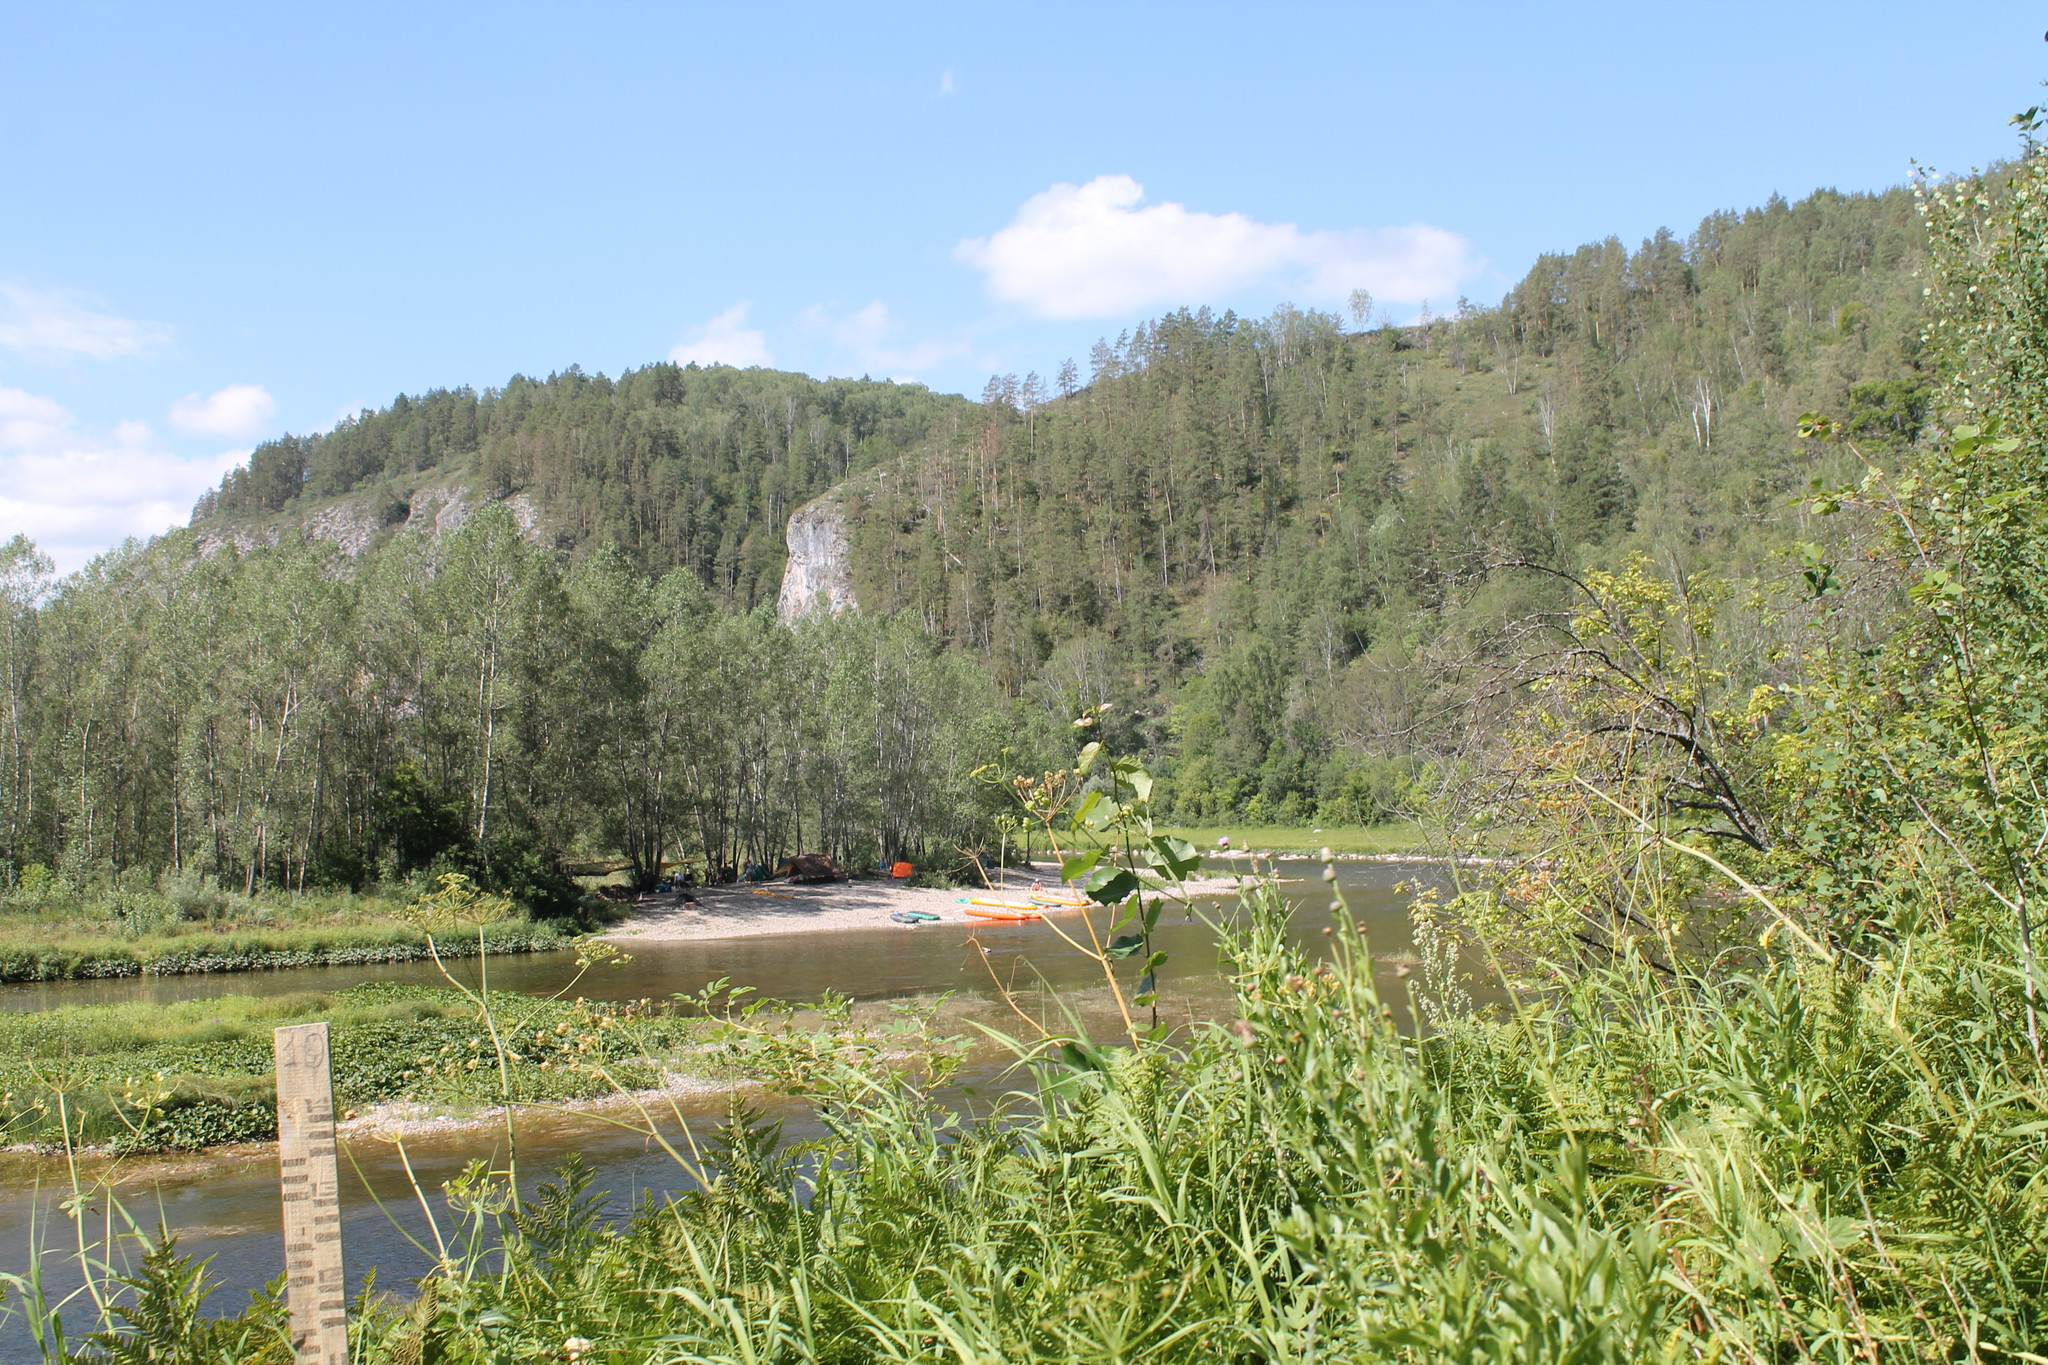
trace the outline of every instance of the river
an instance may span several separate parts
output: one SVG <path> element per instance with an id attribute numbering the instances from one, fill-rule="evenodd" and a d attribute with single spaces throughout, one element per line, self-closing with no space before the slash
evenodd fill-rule
<path id="1" fill-rule="evenodd" d="M 726 977 L 771 998 L 809 1002 L 832 990 L 861 1001 L 956 994 L 968 1006 L 1000 1007 L 995 980 L 1023 989 L 1026 1008 L 1047 1003 L 1037 981 L 1083 1004 L 1091 1029 L 1113 1033 L 1099 1007 L 1100 971 L 1076 956 L 1045 924 L 946 924 L 628 946 L 633 961 L 586 976 L 576 992 L 593 999 L 664 999 Z M 223 1154 L 86 1163 L 83 1177 L 111 1181 L 128 1216 L 152 1230 L 160 1223 L 179 1235 L 181 1250 L 210 1258 L 221 1287 L 209 1307 L 230 1312 L 282 1267 L 282 1246 L 275 1149 L 260 1147 Z M 432 1234 L 397 1148 L 389 1142 L 359 1139 L 346 1144 L 342 1182 L 344 1246 L 352 1292 L 374 1268 L 378 1283 L 401 1292 L 431 1263 Z M 619 1208 L 647 1193 L 688 1188 L 690 1178 L 658 1144 L 599 1115 L 529 1115 L 519 1121 L 519 1164 L 528 1184 L 570 1153 L 580 1153 Z M 336 989 L 368 980 L 439 981 L 431 963 L 54 984 L 0 987 L 0 1009 L 46 1009 L 61 1005 Z M 0 1154 L 0 1272 L 25 1273 L 31 1248 L 40 1245 L 44 1280 L 59 1294 L 79 1285 L 73 1227 L 54 1207 L 70 1190 L 70 1174 L 59 1160 Z M 1354 915 L 1366 925 L 1387 1000 L 1406 999 L 1401 964 L 1412 952 L 1405 897 L 1395 887 L 1418 870 L 1398 864 L 1339 863 L 1339 880 Z M 1163 1003 L 1172 1017 L 1210 1018 L 1229 1002 L 1207 926 L 1169 913 L 1156 937 L 1172 958 L 1161 977 Z M 504 1130 L 494 1126 L 409 1138 L 402 1153 L 438 1210 L 440 1185 L 477 1158 L 503 1161 Z M 574 976 L 566 954 L 494 958 L 488 966 L 492 989 L 553 994 Z M 1318 863 L 1288 861 L 1277 869 L 1302 906 L 1296 928 L 1312 942 L 1326 918 Z M 783 1121 L 791 1141 L 818 1135 L 804 1107 L 755 1093 L 749 1100 Z M 0 1325 L 0 1363 L 33 1362 L 40 1358 L 18 1318 Z M 701 1135 L 724 1116 L 728 1099 L 716 1095 L 680 1104 L 680 1117 Z M 962 1072 L 962 1091 L 1005 1084 L 992 1056 Z M 102 1231 L 110 1214 L 106 1198 L 92 1201 Z M 473 978 L 477 963 L 465 960 L 455 969 Z"/>

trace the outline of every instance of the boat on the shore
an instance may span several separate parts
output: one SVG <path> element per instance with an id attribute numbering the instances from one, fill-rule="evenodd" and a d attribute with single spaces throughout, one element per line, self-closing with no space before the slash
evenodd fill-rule
<path id="1" fill-rule="evenodd" d="M 937 922 L 942 917 L 929 912 L 909 910 L 897 910 L 889 913 L 888 917 L 891 921 L 901 924 L 913 926 L 929 922 Z"/>
<path id="2" fill-rule="evenodd" d="M 1093 902 L 1083 899 L 1074 899 L 1049 896 L 1033 893 L 1030 898 L 1033 905 L 1039 907 L 1073 909 L 1087 908 Z"/>
<path id="3" fill-rule="evenodd" d="M 1017 905 L 1005 902 L 974 900 L 970 899 L 965 906 L 965 913 L 970 916 L 986 919 L 1022 921 L 1043 918 L 1042 911 L 1029 905 Z"/>

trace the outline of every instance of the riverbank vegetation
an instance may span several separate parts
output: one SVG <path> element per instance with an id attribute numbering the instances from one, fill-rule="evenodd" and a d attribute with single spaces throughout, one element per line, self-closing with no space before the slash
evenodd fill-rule
<path id="1" fill-rule="evenodd" d="M 223 1143 L 268 1140 L 276 1136 L 271 1030 L 279 1026 L 330 1021 L 338 1113 L 389 1103 L 416 1103 L 439 1115 L 500 1101 L 508 1084 L 512 1099 L 529 1103 L 585 1098 L 613 1088 L 590 1064 L 606 1064 L 618 1083 L 648 1087 L 661 1081 L 657 1058 L 701 1041 L 698 1025 L 668 1019 L 644 1003 L 618 1005 L 497 997 L 500 1027 L 509 1038 L 504 1076 L 472 998 L 453 988 L 371 983 L 340 991 L 255 997 L 230 995 L 166 1004 L 91 1005 L 0 1017 L 0 1141 L 55 1151 L 92 1147 L 122 1153 L 198 1149 Z"/>
<path id="2" fill-rule="evenodd" d="M 330 545 L 302 542 L 245 555 L 196 556 L 177 538 L 107 556 L 45 600 L 39 557 L 21 540 L 0 549 L 12 598 L 14 696 L 6 710 L 6 880 L 107 898 L 146 894 L 165 869 L 252 897 L 343 888 L 393 894 L 453 871 L 511 898 L 536 920 L 579 921 L 591 912 L 562 858 L 619 853 L 649 886 L 660 862 L 688 848 L 703 866 L 770 865 L 793 848 L 832 851 L 855 866 L 970 841 L 979 812 L 963 773 L 1027 733 L 969 660 L 944 652 L 909 620 L 848 616 L 784 626 L 769 613 L 724 612 L 687 569 L 650 583 L 617 553 L 571 560 L 525 540 L 505 506 L 493 505 L 440 541 L 405 537 L 351 561 Z"/>
<path id="3" fill-rule="evenodd" d="M 828 1119 L 826 1139 L 791 1147 L 740 1112 L 708 1151 L 702 1192 L 647 1205 L 616 1225 L 590 1216 L 583 1176 L 573 1171 L 512 1213 L 490 1213 L 510 1192 L 474 1189 L 473 1241 L 407 1305 L 361 1306 L 359 1359 L 482 1361 L 532 1354 L 618 1360 L 935 1361 L 1546 1361 L 1996 1359 L 2038 1343 L 2047 1237 L 2040 1211 L 2042 1080 L 2026 1049 L 2011 976 L 1919 949 L 1866 976 L 1855 964 L 1790 954 L 1678 988 L 1638 956 L 1558 982 L 1503 1019 L 1448 1010 L 1422 1043 L 1376 993 L 1348 917 L 1332 916 L 1339 954 L 1320 966 L 1287 947 L 1275 899 L 1261 898 L 1229 951 L 1242 1017 L 1176 1047 L 1027 1046 L 1019 1091 L 996 1112 L 963 1124 L 950 1097 L 864 1069 L 794 1063 L 786 1071 Z M 2010 937 L 1978 943 L 2010 963 Z"/>
<path id="4" fill-rule="evenodd" d="M 580 974 L 564 960 L 568 988 L 552 998 L 481 990 L 473 963 L 460 986 L 370 982 L 338 991 L 71 1007 L 0 1015 L 0 1144 L 61 1153 L 143 1154 L 276 1138 L 272 1031 L 280 1026 L 329 1022 L 338 1116 L 347 1119 L 379 1109 L 397 1120 L 449 1121 L 512 1105 L 529 1112 L 673 1086 L 738 1086 L 755 1075 L 740 1059 L 768 1045 L 860 1064 L 953 1050 L 954 1042 L 926 1034 L 924 1024 L 944 1002 L 918 1000 L 859 1006 L 841 997 L 806 1006 L 737 1000 L 716 989 L 707 998 L 610 1002 L 570 994 Z"/>
<path id="5" fill-rule="evenodd" d="M 13 887 L 0 892 L 0 983 L 117 978 L 426 960 L 431 954 L 427 936 L 409 917 L 411 902 L 397 893 L 321 888 L 301 895 L 265 889 L 250 897 L 195 872 L 111 877 L 86 887 L 33 864 Z M 485 945 L 491 953 L 544 952 L 563 947 L 572 937 L 564 924 L 531 920 L 508 901 L 485 931 Z M 467 937 L 440 945 L 445 956 L 463 956 L 479 951 L 479 944 Z"/>

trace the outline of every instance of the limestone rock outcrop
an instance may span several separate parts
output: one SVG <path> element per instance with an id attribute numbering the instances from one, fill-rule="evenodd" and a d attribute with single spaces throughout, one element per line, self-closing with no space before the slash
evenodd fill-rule
<path id="1" fill-rule="evenodd" d="M 835 490 L 799 508 L 790 518 L 786 530 L 787 557 L 778 600 L 778 614 L 785 623 L 819 610 L 835 614 L 858 606 L 848 571 L 848 528 Z"/>

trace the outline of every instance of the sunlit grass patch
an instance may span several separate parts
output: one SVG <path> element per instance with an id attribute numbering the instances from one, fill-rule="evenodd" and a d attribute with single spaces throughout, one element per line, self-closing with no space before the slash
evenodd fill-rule
<path id="1" fill-rule="evenodd" d="M 1421 853 L 1426 849 L 1427 833 L 1423 826 L 1405 821 L 1368 827 L 1247 826 L 1161 827 L 1161 832 L 1185 839 L 1207 855 L 1217 852 L 1219 839 L 1227 838 L 1231 850 L 1268 850 L 1289 855 L 1314 856 L 1324 847 L 1339 855 Z"/>
<path id="2" fill-rule="evenodd" d="M 335 992 L 73 1007 L 0 1016 L 0 1140 L 48 1146 L 70 1142 L 136 1150 L 201 1147 L 227 1141 L 267 1138 L 274 1133 L 272 1031 L 277 1026 L 325 1020 L 332 1025 L 336 1104 L 345 1112 L 395 1100 L 458 1108 L 496 1102 L 588 1098 L 620 1085 L 655 1084 L 664 1059 L 699 1051 L 717 1026 L 646 1001 L 615 1003 L 493 995 L 488 1024 L 473 999 L 452 988 L 373 983 Z"/>

